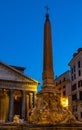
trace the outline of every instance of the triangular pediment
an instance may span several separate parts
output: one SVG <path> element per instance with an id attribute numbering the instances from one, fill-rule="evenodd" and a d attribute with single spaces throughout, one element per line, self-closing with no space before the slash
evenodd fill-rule
<path id="1" fill-rule="evenodd" d="M 5 80 L 18 81 L 32 82 L 34 82 L 39 83 L 37 81 L 30 78 L 21 72 L 8 65 L 3 63 L 4 62 L 0 62 L 0 79 Z"/>

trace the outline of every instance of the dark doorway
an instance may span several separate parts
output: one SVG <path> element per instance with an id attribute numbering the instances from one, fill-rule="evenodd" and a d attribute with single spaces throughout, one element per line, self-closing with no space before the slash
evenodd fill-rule
<path id="1" fill-rule="evenodd" d="M 22 107 L 21 102 L 21 97 L 15 97 L 14 102 L 14 115 L 20 115 L 21 117 L 21 105 Z"/>

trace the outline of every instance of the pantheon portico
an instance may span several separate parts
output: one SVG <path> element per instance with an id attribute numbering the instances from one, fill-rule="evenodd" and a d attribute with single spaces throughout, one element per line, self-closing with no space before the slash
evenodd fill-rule
<path id="1" fill-rule="evenodd" d="M 10 66 L 2 62 L 0 62 L 0 121 L 6 121 L 4 122 L 8 121 L 12 122 L 13 120 L 14 115 L 19 115 L 21 119 L 25 120 L 29 120 L 30 109 L 34 107 L 35 105 L 37 89 L 39 82 L 29 77 L 24 74 L 24 69 L 26 69 L 22 67 Z"/>

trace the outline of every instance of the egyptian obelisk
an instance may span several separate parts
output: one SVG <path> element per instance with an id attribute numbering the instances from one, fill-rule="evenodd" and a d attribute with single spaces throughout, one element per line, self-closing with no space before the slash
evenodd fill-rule
<path id="1" fill-rule="evenodd" d="M 48 89 L 46 90 L 51 89 L 54 87 L 54 78 L 53 63 L 52 48 L 52 39 L 51 30 L 51 26 L 49 18 L 49 14 L 47 12 L 46 17 L 46 18 L 44 26 L 44 50 L 43 59 L 44 57 L 43 62 L 43 72 L 42 74 L 43 84 L 42 88 L 43 90 Z"/>

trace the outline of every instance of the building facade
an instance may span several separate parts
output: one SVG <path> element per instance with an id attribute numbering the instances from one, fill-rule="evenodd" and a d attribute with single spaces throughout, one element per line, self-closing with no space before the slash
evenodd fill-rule
<path id="1" fill-rule="evenodd" d="M 29 120 L 30 109 L 35 106 L 36 97 L 37 89 L 39 82 L 29 77 L 24 74 L 24 69 L 26 69 L 22 67 L 10 66 L 1 62 L 0 63 L 0 121 L 8 121 L 12 122 L 15 115 L 19 115 L 21 119 L 30 121 Z"/>
<path id="2" fill-rule="evenodd" d="M 55 82 L 55 89 L 59 91 L 61 99 L 62 98 L 68 98 L 68 102 L 69 100 L 68 105 L 68 106 L 71 111 L 71 86 L 70 88 L 71 82 L 71 78 L 70 71 L 66 71 L 66 72 L 62 74 L 58 77 L 56 78 L 54 84 Z"/>
<path id="3" fill-rule="evenodd" d="M 73 57 L 69 64 L 71 73 L 71 94 L 72 106 L 72 110 L 77 119 L 82 121 L 82 48 L 79 48 L 76 54 L 75 52 L 73 55 Z"/>
<path id="4" fill-rule="evenodd" d="M 60 91 L 61 95 L 61 97 L 68 97 L 68 103 L 69 101 L 68 107 L 73 113 L 78 120 L 82 121 L 82 48 L 79 48 L 77 52 L 78 53 L 74 53 L 73 56 L 72 60 L 70 61 L 68 65 L 70 66 L 70 70 L 64 73 L 55 79 L 55 88 Z"/>

